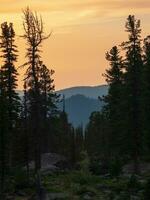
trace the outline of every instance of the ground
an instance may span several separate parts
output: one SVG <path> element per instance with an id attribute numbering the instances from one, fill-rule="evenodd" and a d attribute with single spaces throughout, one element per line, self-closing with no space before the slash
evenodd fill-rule
<path id="1" fill-rule="evenodd" d="M 42 200 L 146 200 L 149 198 L 144 197 L 146 182 L 146 180 L 139 176 L 127 176 L 115 178 L 108 176 L 96 176 L 86 172 L 82 171 L 72 171 L 68 172 L 63 172 L 48 174 L 42 176 L 42 183 L 44 190 L 45 194 Z M 26 196 L 16 196 L 15 200 L 34 200 L 32 196 L 33 191 L 29 191 L 31 192 Z"/>

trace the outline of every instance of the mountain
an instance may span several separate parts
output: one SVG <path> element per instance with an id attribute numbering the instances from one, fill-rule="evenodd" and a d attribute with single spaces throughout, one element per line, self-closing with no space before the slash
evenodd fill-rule
<path id="1" fill-rule="evenodd" d="M 107 94 L 108 90 L 108 85 L 100 85 L 98 86 L 80 86 L 67 88 L 60 90 L 57 91 L 57 93 L 61 95 L 65 95 L 66 100 L 68 98 L 69 98 L 74 95 L 80 94 L 85 96 L 91 98 L 97 99 L 99 95 L 101 98 L 102 96 Z M 18 92 L 20 96 L 23 96 L 23 91 L 21 90 L 16 91 Z"/>
<path id="2" fill-rule="evenodd" d="M 103 102 L 100 101 L 100 100 L 92 98 L 89 98 L 83 95 L 79 94 L 78 94 L 70 97 L 65 100 L 65 110 L 68 115 L 69 122 L 70 122 L 76 127 L 80 125 L 83 125 L 84 128 L 88 122 L 90 116 L 93 111 L 97 111 L 101 110 L 102 106 L 103 106 Z M 61 110 L 62 108 L 62 102 L 60 108 Z"/>
<path id="3" fill-rule="evenodd" d="M 61 95 L 65 95 L 65 109 L 68 115 L 68 118 L 71 123 L 76 127 L 82 124 L 85 127 L 88 122 L 90 116 L 93 111 L 100 111 L 104 103 L 102 101 L 98 100 L 98 96 L 102 97 L 102 96 L 107 94 L 108 90 L 108 86 L 106 85 L 101 85 L 99 86 L 85 86 L 73 87 L 57 91 L 57 93 Z M 23 91 L 18 91 L 19 94 L 22 98 L 23 94 Z M 62 110 L 62 102 L 61 102 L 58 107 Z"/>
<path id="4" fill-rule="evenodd" d="M 104 103 L 103 102 L 98 100 L 98 96 L 102 97 L 103 95 L 107 95 L 108 91 L 108 86 L 106 85 L 102 85 L 98 86 L 83 86 L 67 88 L 62 90 L 57 91 L 57 93 L 61 95 L 65 95 L 65 109 L 68 115 L 68 118 L 71 123 L 76 127 L 82 124 L 85 127 L 88 122 L 90 116 L 92 112 L 101 110 L 102 107 Z M 61 102 L 60 109 L 62 109 L 62 104 Z"/>
<path id="5" fill-rule="evenodd" d="M 63 95 L 61 94 L 65 95 L 65 98 L 69 98 L 74 95 L 80 94 L 85 96 L 91 98 L 97 99 L 99 97 L 97 96 L 102 96 L 107 94 L 108 90 L 108 85 L 102 85 L 98 86 L 85 86 L 73 87 L 64 89 L 57 91 L 57 93 Z"/>

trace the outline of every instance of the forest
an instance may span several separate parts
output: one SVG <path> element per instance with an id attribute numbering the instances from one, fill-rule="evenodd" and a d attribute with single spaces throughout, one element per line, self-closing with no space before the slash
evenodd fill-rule
<path id="1" fill-rule="evenodd" d="M 5 22 L 1 24 L 0 45 L 1 56 L 0 81 L 0 200 L 49 200 L 53 199 L 76 200 L 149 200 L 150 198 L 150 36 L 147 36 L 143 39 L 141 35 L 141 26 L 140 21 L 133 15 L 128 15 L 125 25 L 125 29 L 127 36 L 127 40 L 111 48 L 106 54 L 106 59 L 109 65 L 104 75 L 109 88 L 107 96 L 99 97 L 99 101 L 103 101 L 103 106 L 102 110 L 93 112 L 85 129 L 81 126 L 75 128 L 69 121 L 65 109 L 65 97 L 62 97 L 56 93 L 53 76 L 54 70 L 45 65 L 41 57 L 42 47 L 42 43 L 50 37 L 52 33 L 46 35 L 44 31 L 44 24 L 41 17 L 28 8 L 23 10 L 23 28 L 24 32 L 22 36 L 26 43 L 26 50 L 25 63 L 18 67 L 16 64 L 20 53 L 16 44 L 16 34 L 12 23 Z M 20 97 L 17 91 L 18 85 L 18 68 L 25 69 L 23 97 Z M 47 166 L 50 158 L 54 160 L 53 156 L 58 157 L 59 162 L 54 166 Z M 63 106 L 63 111 L 58 109 L 58 102 L 62 102 Z"/>

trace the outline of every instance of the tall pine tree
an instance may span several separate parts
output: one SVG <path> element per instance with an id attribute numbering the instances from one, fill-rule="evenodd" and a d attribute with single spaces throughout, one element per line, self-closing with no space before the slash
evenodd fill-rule
<path id="1" fill-rule="evenodd" d="M 0 37 L 1 41 L 0 46 L 2 52 L 2 56 L 1 57 L 3 58 L 4 64 L 1 69 L 1 71 L 3 78 L 3 91 L 5 98 L 6 108 L 5 112 L 8 117 L 8 122 L 7 120 L 8 126 L 8 135 L 6 143 L 7 144 L 8 152 L 8 161 L 9 169 L 12 165 L 13 153 L 13 140 L 14 140 L 13 136 L 16 130 L 17 122 L 17 121 L 19 117 L 20 104 L 20 100 L 18 95 L 16 91 L 17 87 L 17 78 L 18 74 L 15 65 L 16 60 L 17 62 L 17 47 L 15 44 L 15 34 L 12 23 L 8 24 L 6 23 L 8 22 L 4 22 L 1 26 L 1 28 L 2 32 Z"/>
<path id="2" fill-rule="evenodd" d="M 49 37 L 44 35 L 43 24 L 42 19 L 38 17 L 36 13 L 35 14 L 28 8 L 24 10 L 24 20 L 23 24 L 25 33 L 23 37 L 26 41 L 28 46 L 26 54 L 26 56 L 28 60 L 23 66 L 27 66 L 26 76 L 27 86 L 28 92 L 30 93 L 29 97 L 30 105 L 30 119 L 31 124 L 32 134 L 34 145 L 33 144 L 34 151 L 35 171 L 37 172 L 41 167 L 41 142 L 40 144 L 42 130 L 41 132 L 41 103 L 40 82 L 40 75 L 41 63 L 40 48 L 43 41 Z"/>
<path id="3" fill-rule="evenodd" d="M 6 169 L 6 162 L 9 160 L 6 160 L 6 144 L 8 135 L 7 122 L 6 105 L 6 97 L 4 92 L 3 75 L 2 71 L 0 69 L 0 198 L 3 198 L 3 193 L 5 189 L 6 175 L 7 170 Z"/>
<path id="4" fill-rule="evenodd" d="M 106 103 L 104 107 L 105 112 L 107 112 L 107 116 L 109 124 L 109 134 L 108 136 L 110 152 L 110 158 L 116 156 L 114 157 L 118 157 L 121 153 L 123 153 L 122 149 L 123 145 L 123 131 L 122 131 L 124 127 L 123 126 L 124 119 L 123 118 L 123 87 L 124 89 L 123 82 L 123 73 L 122 69 L 123 67 L 123 63 L 122 58 L 118 49 L 115 45 L 110 51 L 106 53 L 106 58 L 109 62 L 110 64 L 110 68 L 106 70 L 106 72 L 104 76 L 106 77 L 106 80 L 109 86 L 108 94 L 104 99 L 105 103 Z M 112 152 L 111 148 L 112 149 L 114 150 Z"/>
<path id="5" fill-rule="evenodd" d="M 150 83 L 150 36 L 147 36 L 144 40 L 144 60 L 143 58 L 144 62 L 143 77 L 143 99 L 142 103 L 143 113 L 143 135 L 144 133 L 143 139 L 144 149 L 144 153 L 149 153 L 150 147 L 150 123 L 149 125 L 150 117 Z"/>
<path id="6" fill-rule="evenodd" d="M 141 45 L 141 35 L 140 20 L 136 20 L 134 16 L 129 15 L 127 19 L 126 26 L 125 24 L 126 31 L 128 34 L 128 41 L 122 43 L 122 47 L 125 51 L 125 63 L 124 61 L 125 67 L 125 78 L 126 92 L 125 96 L 126 102 L 126 115 L 127 127 L 126 127 L 129 139 L 130 140 L 128 146 L 130 150 L 130 158 L 133 160 L 134 164 L 134 172 L 138 174 L 139 168 L 139 163 L 141 151 L 142 132 L 141 129 L 141 97 L 142 71 L 143 65 L 141 53 L 142 52 Z"/>

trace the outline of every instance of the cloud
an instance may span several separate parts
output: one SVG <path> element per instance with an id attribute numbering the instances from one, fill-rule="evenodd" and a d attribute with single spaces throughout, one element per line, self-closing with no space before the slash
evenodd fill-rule
<path id="1" fill-rule="evenodd" d="M 33 10 L 37 11 L 45 17 L 47 23 L 52 25 L 52 27 L 73 26 L 82 24 L 97 23 L 101 21 L 105 22 L 105 20 L 112 19 L 120 17 L 124 17 L 130 14 L 149 14 L 150 10 L 150 0 L 81 0 L 53 0 L 55 1 L 46 0 L 1 0 L 1 4 L 0 11 L 1 15 L 6 15 L 19 14 L 20 16 L 22 9 L 28 6 Z"/>
<path id="2" fill-rule="evenodd" d="M 1 14 L 3 12 L 9 13 L 7 12 L 20 12 L 21 9 L 29 5 L 31 7 L 38 10 L 39 11 L 50 11 L 48 12 L 55 11 L 71 11 L 69 10 L 75 11 L 79 11 L 89 9 L 104 10 L 102 9 L 108 10 L 112 9 L 112 11 L 118 9 L 118 8 L 123 10 L 128 8 L 139 9 L 144 9 L 150 8 L 150 1 L 148 0 L 100 0 L 56 0 L 54 1 L 44 0 L 1 0 L 1 5 L 0 10 Z"/>

